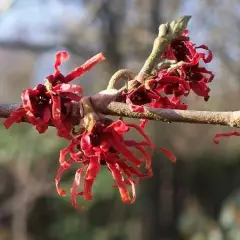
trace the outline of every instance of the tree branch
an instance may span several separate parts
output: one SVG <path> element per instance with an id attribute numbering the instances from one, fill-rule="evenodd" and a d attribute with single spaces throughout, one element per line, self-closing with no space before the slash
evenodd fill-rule
<path id="1" fill-rule="evenodd" d="M 217 112 L 213 111 L 203 111 L 185 110 L 163 109 L 157 109 L 145 107 L 145 112 L 141 113 L 136 112 L 132 112 L 129 105 L 127 104 L 116 102 L 111 102 L 105 109 L 99 105 L 95 105 L 96 111 L 106 115 L 119 116 L 131 118 L 144 119 L 154 120 L 159 121 L 170 123 L 174 122 L 185 123 L 204 124 L 219 125 L 223 125 L 227 126 L 240 128 L 240 111 Z M 7 118 L 11 113 L 13 111 L 20 107 L 20 104 L 0 104 L 0 118 Z M 77 124 L 80 119 L 80 114 L 76 114 L 76 107 L 80 109 L 79 106 L 75 105 L 75 109 L 73 114 L 71 115 L 73 122 Z M 80 110 L 77 110 L 78 113 Z"/>
<path id="2" fill-rule="evenodd" d="M 163 109 L 157 108 L 159 109 L 145 107 L 145 113 L 132 112 L 128 104 L 113 102 L 108 105 L 107 109 L 99 109 L 103 114 L 133 118 L 147 119 L 152 120 L 160 121 L 169 123 L 174 122 L 187 123 L 204 124 L 219 125 L 223 125 L 233 127 L 240 127 L 240 111 L 219 112 L 211 111 L 203 111 L 185 110 Z"/>

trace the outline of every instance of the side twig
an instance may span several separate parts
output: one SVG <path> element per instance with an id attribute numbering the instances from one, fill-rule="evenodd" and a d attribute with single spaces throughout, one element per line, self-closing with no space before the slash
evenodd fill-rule
<path id="1" fill-rule="evenodd" d="M 191 17 L 189 16 L 185 16 L 181 18 L 178 20 L 170 22 L 172 23 L 161 24 L 159 27 L 159 32 L 157 37 L 154 41 L 152 51 L 147 59 L 144 64 L 137 77 L 138 81 L 142 82 L 143 80 L 151 74 L 157 61 L 158 61 L 168 45 L 170 44 L 172 40 L 179 36 L 185 29 Z"/>

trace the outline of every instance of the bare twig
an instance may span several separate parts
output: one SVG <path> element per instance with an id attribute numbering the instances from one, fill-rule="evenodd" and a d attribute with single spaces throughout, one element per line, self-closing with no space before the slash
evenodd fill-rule
<path id="1" fill-rule="evenodd" d="M 185 110 L 163 109 L 158 109 L 145 107 L 145 113 L 132 112 L 129 105 L 121 103 L 113 102 L 108 105 L 107 110 L 100 110 L 104 114 L 134 118 L 139 118 L 144 119 L 155 120 L 169 123 L 173 122 L 188 123 L 203 124 L 222 125 L 234 127 L 240 127 L 240 111 L 226 112 L 204 111 Z"/>
<path id="2" fill-rule="evenodd" d="M 240 111 L 226 112 L 204 111 L 185 110 L 163 109 L 158 109 L 145 107 L 145 112 L 143 113 L 133 112 L 128 104 L 121 103 L 117 102 L 112 102 L 106 107 L 101 107 L 101 104 L 96 104 L 95 110 L 103 114 L 107 115 L 127 117 L 129 118 L 146 119 L 160 121 L 169 123 L 174 122 L 187 123 L 204 124 L 219 125 L 223 125 L 233 127 L 240 127 Z M 0 118 L 6 118 L 16 109 L 21 105 L 17 104 L 0 104 Z M 76 115 L 76 108 L 81 108 L 76 105 L 75 108 L 75 112 L 73 118 L 74 123 L 78 123 L 80 119 L 80 114 Z"/>

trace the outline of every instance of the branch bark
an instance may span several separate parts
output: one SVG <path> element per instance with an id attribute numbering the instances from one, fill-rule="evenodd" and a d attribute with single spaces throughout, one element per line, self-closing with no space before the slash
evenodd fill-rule
<path id="1" fill-rule="evenodd" d="M 166 109 L 157 109 L 146 107 L 143 113 L 136 112 L 132 112 L 129 105 L 127 104 L 116 102 L 112 102 L 105 108 L 100 105 L 96 104 L 96 111 L 105 115 L 118 116 L 139 119 L 146 119 L 160 121 L 168 123 L 176 122 L 181 123 L 205 124 L 216 125 L 220 125 L 240 128 L 240 111 L 229 111 L 225 112 L 207 111 L 182 110 Z M 13 111 L 20 107 L 20 104 L 0 104 L 0 118 L 7 118 L 11 113 Z M 80 112 L 80 106 L 76 106 L 75 105 L 74 112 L 71 117 L 76 125 L 80 119 L 80 113 L 76 114 L 76 112 Z"/>
<path id="2" fill-rule="evenodd" d="M 235 111 L 231 112 L 231 111 L 226 112 L 206 111 L 183 110 L 165 109 L 158 109 L 145 107 L 145 113 L 132 112 L 128 104 L 113 102 L 108 105 L 106 110 L 102 109 L 101 112 L 104 114 L 127 117 L 132 118 L 137 118 L 153 120 L 160 121 L 168 123 L 176 122 L 183 123 L 208 124 L 215 125 L 223 125 L 233 127 L 240 127 L 240 111 Z"/>

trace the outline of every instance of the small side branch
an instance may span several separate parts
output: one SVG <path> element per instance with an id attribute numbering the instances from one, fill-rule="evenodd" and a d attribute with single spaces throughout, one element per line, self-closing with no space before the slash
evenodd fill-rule
<path id="1" fill-rule="evenodd" d="M 189 16 L 184 16 L 178 20 L 166 23 L 167 24 L 161 24 L 159 27 L 159 32 L 157 37 L 154 42 L 152 51 L 151 53 L 145 62 L 137 77 L 140 82 L 150 75 L 156 63 L 163 53 L 168 45 L 176 38 L 181 35 L 181 34 L 185 29 L 191 17 Z"/>

